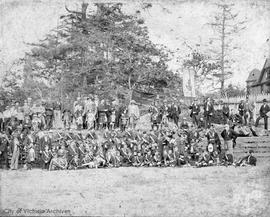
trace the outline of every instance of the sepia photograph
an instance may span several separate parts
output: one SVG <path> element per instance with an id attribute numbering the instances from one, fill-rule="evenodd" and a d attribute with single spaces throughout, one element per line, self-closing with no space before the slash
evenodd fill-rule
<path id="1" fill-rule="evenodd" d="M 0 216 L 47 216 L 134 217 L 270 217 L 270 0 L 74 0 L 0 0 Z"/>

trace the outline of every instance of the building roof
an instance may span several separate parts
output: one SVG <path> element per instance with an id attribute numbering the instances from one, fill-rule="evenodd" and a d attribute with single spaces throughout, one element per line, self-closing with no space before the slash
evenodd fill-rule
<path id="1" fill-rule="evenodd" d="M 265 72 L 269 67 L 270 69 L 270 58 L 267 58 L 265 62 L 264 66 L 260 73 L 259 80 L 258 78 L 257 82 L 256 82 L 251 86 L 258 86 L 263 84 L 266 82 L 262 83 L 262 79 Z"/>
<path id="2" fill-rule="evenodd" d="M 246 82 L 254 81 L 258 81 L 258 80 L 260 76 L 261 72 L 259 69 L 253 69 L 249 74 L 248 78 L 247 78 Z"/>
<path id="3" fill-rule="evenodd" d="M 269 68 L 270 66 L 270 58 L 267 58 L 265 62 L 264 69 Z"/>

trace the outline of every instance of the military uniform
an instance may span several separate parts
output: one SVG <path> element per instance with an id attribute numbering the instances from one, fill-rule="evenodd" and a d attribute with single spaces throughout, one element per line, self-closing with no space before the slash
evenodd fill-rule
<path id="1" fill-rule="evenodd" d="M 66 156 L 66 150 L 62 148 L 57 151 L 57 155 L 54 157 L 52 159 L 50 163 L 49 170 L 63 170 L 67 169 L 68 164 Z"/>

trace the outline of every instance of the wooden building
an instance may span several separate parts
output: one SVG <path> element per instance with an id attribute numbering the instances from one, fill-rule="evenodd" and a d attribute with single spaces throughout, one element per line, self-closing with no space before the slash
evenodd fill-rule
<path id="1" fill-rule="evenodd" d="M 266 93 L 270 93 L 270 58 L 267 58 L 264 65 L 262 70 L 258 72 L 258 70 L 256 69 L 252 70 L 250 73 L 248 78 L 246 82 L 247 84 L 247 92 L 252 95 L 255 94 Z"/>

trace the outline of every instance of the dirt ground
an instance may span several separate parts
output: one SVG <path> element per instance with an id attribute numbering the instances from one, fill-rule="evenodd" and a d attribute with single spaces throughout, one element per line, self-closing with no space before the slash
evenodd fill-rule
<path id="1" fill-rule="evenodd" d="M 2 215 L 60 215 L 117 216 L 211 216 L 219 217 L 234 216 L 270 216 L 270 165 L 268 161 L 256 167 L 243 167 L 239 168 L 229 167 L 183 168 L 128 168 L 94 169 L 71 171 L 44 171 L 37 169 L 30 171 L 1 171 L 1 201 L 0 206 Z"/>

